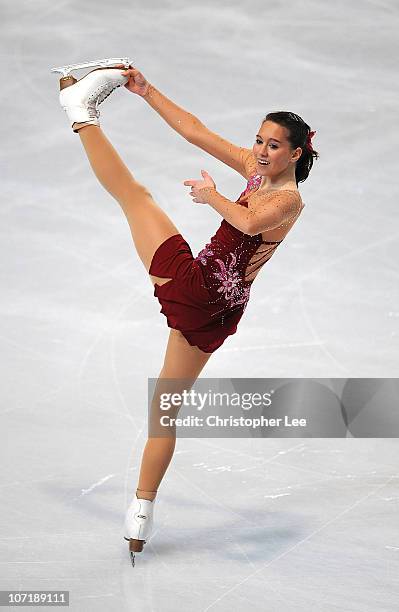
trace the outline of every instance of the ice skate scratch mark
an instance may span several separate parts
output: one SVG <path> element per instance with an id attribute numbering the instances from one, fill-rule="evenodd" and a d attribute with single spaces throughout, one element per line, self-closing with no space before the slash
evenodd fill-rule
<path id="1" fill-rule="evenodd" d="M 244 550 L 236 539 L 234 539 L 233 542 L 240 551 L 241 553 L 245 558 L 250 566 L 255 570 L 256 570 L 256 566 L 255 565 L 248 556 Z M 284 597 L 271 585 L 269 580 L 269 583 L 265 586 L 274 593 L 274 595 L 278 597 L 278 599 L 282 601 L 286 604 L 289 604 L 294 602 L 290 601 Z"/>
<path id="2" fill-rule="evenodd" d="M 95 349 L 109 332 L 110 325 L 104 325 L 88 348 L 80 364 L 79 368 L 77 384 L 78 386 L 78 392 L 81 399 L 83 394 L 82 390 L 83 380 L 83 376 L 88 364 L 90 358 Z M 137 292 L 137 289 L 133 290 L 122 305 L 114 313 L 112 317 L 118 319 L 121 313 L 125 311 L 130 306 L 141 298 L 142 294 Z M 123 415 L 135 425 L 136 425 L 134 418 L 130 414 L 125 412 Z"/>
<path id="3" fill-rule="evenodd" d="M 107 481 L 115 476 L 115 474 L 111 474 L 109 475 L 104 477 L 95 483 L 91 485 L 88 489 L 82 489 L 81 495 L 78 497 L 82 497 L 93 491 L 96 488 L 100 486 Z"/>
<path id="4" fill-rule="evenodd" d="M 123 410 L 123 415 L 135 425 L 140 435 L 143 428 L 140 429 L 136 418 L 134 418 L 129 409 L 122 391 L 120 382 L 118 377 L 116 361 L 116 332 L 110 334 L 110 344 L 109 355 L 112 374 L 112 378 L 115 390 Z M 132 302 L 137 301 L 134 299 L 132 300 L 129 298 L 118 312 L 114 321 L 121 320 L 122 315 L 131 309 Z"/>
<path id="5" fill-rule="evenodd" d="M 122 408 L 122 414 L 135 425 L 138 432 L 136 439 L 140 436 L 144 426 L 140 428 L 137 418 L 133 417 L 129 409 L 122 391 L 120 382 L 118 377 L 116 361 L 116 332 L 111 333 L 109 355 L 112 375 L 112 379 L 116 393 L 119 398 L 119 401 Z M 132 300 L 129 299 L 122 309 L 121 308 L 116 317 L 115 320 L 120 320 L 124 313 L 131 308 Z"/>
<path id="6" fill-rule="evenodd" d="M 129 493 L 128 495 L 129 468 L 131 460 L 131 457 L 135 450 L 137 441 L 140 439 L 144 430 L 144 423 L 141 427 L 137 419 L 132 416 L 126 402 L 122 391 L 120 382 L 118 377 L 116 361 L 116 333 L 111 334 L 109 355 L 111 367 L 113 383 L 123 411 L 123 415 L 132 422 L 136 429 L 134 441 L 132 439 L 132 450 L 128 457 L 128 459 L 125 471 L 124 484 L 125 506 L 128 504 Z M 129 298 L 122 306 L 117 313 L 116 319 L 120 320 L 123 314 L 131 308 L 131 304 L 137 300 Z"/>
<path id="7" fill-rule="evenodd" d="M 256 465 L 238 469 L 234 471 L 241 472 L 263 467 L 268 464 L 272 463 L 273 465 L 277 465 L 297 471 L 308 473 L 313 476 L 318 475 L 327 477 L 331 474 L 317 471 L 313 469 L 309 470 L 305 468 L 286 463 L 281 463 L 275 460 L 283 455 L 293 452 L 297 450 L 302 450 L 303 444 L 302 442 L 282 451 L 278 451 L 273 455 L 265 460 L 263 457 L 258 457 L 245 452 L 218 446 L 218 450 L 223 450 L 224 452 L 233 454 L 237 456 L 245 456 L 260 462 L 256 464 Z M 206 442 L 202 439 L 194 439 L 193 437 L 192 441 L 208 447 L 215 447 L 213 443 Z M 199 466 L 203 464 L 195 464 Z"/>
<path id="8" fill-rule="evenodd" d="M 108 267 L 104 266 L 91 257 L 87 256 L 83 253 L 80 252 L 75 249 L 74 250 L 52 243 L 51 247 L 52 249 L 66 254 L 69 258 L 73 257 L 78 260 L 88 264 L 95 270 L 99 270 L 101 274 L 97 276 L 91 276 L 89 282 L 93 284 L 100 280 L 103 281 L 110 277 L 114 277 L 126 287 L 130 289 L 131 287 L 131 282 L 119 275 L 114 273 L 119 270 L 118 269 L 126 267 L 129 262 L 123 262 L 113 267 Z M 68 219 L 70 219 L 72 215 L 68 214 Z"/>
<path id="9" fill-rule="evenodd" d="M 273 499 L 280 497 L 287 496 L 291 495 L 291 493 L 281 493 L 283 494 L 269 495 L 265 495 L 264 498 L 268 498 Z"/>
<path id="10" fill-rule="evenodd" d="M 229 465 L 225 466 L 221 466 L 211 467 L 207 464 L 203 462 L 199 462 L 201 463 L 197 463 L 193 464 L 193 467 L 197 467 L 205 469 L 210 472 L 213 471 L 239 471 L 237 470 L 232 470 L 232 467 Z"/>
<path id="11" fill-rule="evenodd" d="M 317 267 L 316 267 L 307 274 L 294 281 L 300 284 L 317 274 L 323 271 L 324 273 L 327 268 L 335 267 L 335 264 L 339 263 L 353 256 L 358 255 L 367 251 L 375 247 L 378 247 L 384 245 L 389 241 L 396 240 L 399 234 L 396 233 L 391 236 L 386 236 L 382 239 L 377 240 L 364 246 L 358 247 L 331 260 Z"/>
<path id="12" fill-rule="evenodd" d="M 308 327 L 313 335 L 316 342 L 320 342 L 321 349 L 339 368 L 346 376 L 347 373 L 346 368 L 341 364 L 327 348 L 324 342 L 321 341 L 316 330 L 311 321 L 308 313 L 305 306 L 303 286 L 302 283 L 298 285 L 300 296 L 300 304 L 302 312 L 303 318 Z"/>
<path id="13" fill-rule="evenodd" d="M 390 546 L 386 546 L 385 548 L 391 550 L 398 550 L 399 552 L 399 547 Z"/>
<path id="14" fill-rule="evenodd" d="M 208 607 L 203 610 L 203 612 L 207 612 L 225 597 L 240 587 L 250 579 L 262 572 L 275 562 L 284 557 L 317 534 L 349 512 L 373 495 L 378 491 L 388 485 L 391 481 L 399 476 L 399 472 L 392 476 L 386 481 L 358 500 L 340 512 L 334 517 L 325 523 L 320 527 L 279 555 L 267 563 L 263 565 L 257 570 L 249 575 L 234 586 L 229 589 L 222 595 L 213 601 Z"/>
<path id="15" fill-rule="evenodd" d="M 342 476 L 331 476 L 331 478 L 326 477 L 322 479 L 309 482 L 304 482 L 299 484 L 293 485 L 289 485 L 282 487 L 274 487 L 274 490 L 279 491 L 284 491 L 288 489 L 295 491 L 308 488 L 313 488 L 319 484 L 324 485 L 331 482 L 347 479 L 347 474 Z M 259 490 L 259 483 L 254 489 L 248 489 L 247 491 L 248 495 Z M 379 476 L 376 477 L 379 478 Z"/>
<path id="16" fill-rule="evenodd" d="M 104 594 L 94 595 L 86 595 L 75 598 L 78 600 L 85 599 L 95 599 L 107 597 L 113 597 L 116 595 L 113 593 L 102 593 Z"/>
<path id="17" fill-rule="evenodd" d="M 235 538 L 233 541 L 234 545 L 238 548 L 241 553 L 254 570 L 256 570 L 256 566 L 254 564 L 249 558 L 248 556 L 240 545 L 238 541 Z"/>
<path id="18" fill-rule="evenodd" d="M 304 342 L 290 343 L 268 344 L 247 346 L 237 347 L 227 347 L 221 351 L 222 353 L 229 352 L 240 352 L 247 351 L 268 349 L 289 348 L 307 347 L 314 346 L 320 346 L 324 344 L 324 342 L 320 340 L 316 340 L 318 341 Z"/>
<path id="19" fill-rule="evenodd" d="M 311 475 L 312 476 L 318 475 L 327 477 L 330 475 L 327 473 L 325 473 L 314 470 L 311 470 L 298 465 L 294 465 L 287 463 L 282 463 L 278 461 L 274 460 L 272 462 L 273 465 L 276 465 L 299 472 L 303 472 Z"/>
<path id="20" fill-rule="evenodd" d="M 186 477 L 174 466 L 175 473 L 178 477 L 182 479 L 190 488 L 198 491 L 203 496 L 212 502 L 217 506 L 221 508 L 231 515 L 236 517 L 242 520 L 243 516 L 225 505 L 215 498 L 206 492 L 200 487 L 196 485 L 193 481 Z M 256 523 L 250 520 L 250 518 L 246 517 L 246 521 L 251 523 L 252 525 L 256 526 Z"/>
<path id="21" fill-rule="evenodd" d="M 305 445 L 301 442 L 289 448 L 284 451 L 279 451 L 269 458 L 265 460 L 263 457 L 254 455 L 243 451 L 239 451 L 233 448 L 227 448 L 220 445 L 216 445 L 204 439 L 197 439 L 193 438 L 192 441 L 201 445 L 201 446 L 205 446 L 215 448 L 220 452 L 224 452 L 233 454 L 237 456 L 244 457 L 248 457 L 256 460 L 261 462 L 258 465 L 253 467 L 260 467 L 266 464 L 271 462 L 281 454 L 287 454 L 301 448 Z M 244 468 L 247 469 L 253 469 L 251 468 Z"/>
<path id="22" fill-rule="evenodd" d="M 252 560 L 250 559 L 244 550 L 236 539 L 231 540 L 234 544 L 239 550 L 250 566 L 256 571 L 256 567 Z M 285 598 L 275 589 L 273 587 L 270 583 L 270 582 L 266 585 L 266 588 L 270 589 L 274 594 L 276 596 L 282 601 L 287 604 L 293 602 L 290 602 Z"/>
<path id="23" fill-rule="evenodd" d="M 14 348 L 16 348 L 20 351 L 24 351 L 30 359 L 39 359 L 47 362 L 54 363 L 54 356 L 47 353 L 43 353 L 24 344 L 16 342 L 9 338 L 5 336 L 1 335 L 0 337 L 1 341 L 8 344 Z M 70 361 L 57 358 L 57 364 L 70 365 Z"/>
<path id="24" fill-rule="evenodd" d="M 59 538 L 61 537 L 70 538 L 71 536 L 80 538 L 85 537 L 97 537 L 97 532 L 89 531 L 73 531 L 65 533 L 66 532 L 56 533 L 38 533 L 32 536 L 22 536 L 0 537 L 0 541 L 29 540 L 41 539 L 48 538 Z M 109 529 L 106 533 L 119 533 L 119 529 Z M 9 561 L 0 561 L 0 563 L 9 563 Z M 53 563 L 55 561 L 49 561 L 49 563 Z M 29 561 L 25 562 L 29 564 Z M 45 580 L 43 577 L 41 580 Z"/>
<path id="25" fill-rule="evenodd" d="M 393 234 L 392 236 L 379 240 L 362 247 L 354 249 L 348 253 L 341 255 L 325 264 L 313 269 L 310 273 L 302 277 L 297 281 L 300 292 L 300 298 L 302 313 L 307 324 L 316 339 L 320 340 L 315 329 L 305 308 L 304 300 L 303 285 L 304 282 L 321 271 L 325 272 L 326 269 L 334 266 L 334 265 L 373 248 L 378 247 L 396 238 L 398 234 Z M 331 360 L 346 374 L 346 371 L 341 363 L 337 361 L 333 354 L 323 345 L 322 349 Z"/>

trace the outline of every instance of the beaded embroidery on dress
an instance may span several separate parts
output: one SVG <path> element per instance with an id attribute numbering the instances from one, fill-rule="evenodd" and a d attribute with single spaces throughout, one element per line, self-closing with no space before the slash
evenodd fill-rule
<path id="1" fill-rule="evenodd" d="M 281 241 L 271 242 L 263 241 L 261 234 L 251 236 L 242 232 L 224 220 L 216 233 L 194 259 L 202 266 L 207 285 L 212 295 L 214 304 L 221 305 L 211 316 L 218 316 L 226 310 L 238 309 L 245 310 L 250 296 L 250 287 L 258 272 L 265 262 L 269 260 Z M 258 189 L 262 179 L 260 175 L 255 174 L 248 179 L 245 191 L 241 194 L 236 202 L 240 205 L 248 205 L 240 200 L 251 192 Z"/>

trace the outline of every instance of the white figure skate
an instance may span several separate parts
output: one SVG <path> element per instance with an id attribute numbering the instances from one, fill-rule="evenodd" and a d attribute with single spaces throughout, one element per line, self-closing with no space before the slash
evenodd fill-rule
<path id="1" fill-rule="evenodd" d="M 135 566 L 135 553 L 143 551 L 143 546 L 149 539 L 151 535 L 153 526 L 153 517 L 155 500 L 151 501 L 146 499 L 139 499 L 136 494 L 128 509 L 126 515 L 124 529 L 125 534 L 123 538 L 129 542 L 129 549 L 132 565 Z"/>
<path id="2" fill-rule="evenodd" d="M 52 69 L 51 72 L 62 72 L 63 75 L 60 80 L 60 103 L 66 112 L 72 126 L 76 123 L 85 123 L 99 126 L 99 118 L 100 114 L 97 108 L 114 90 L 127 82 L 128 78 L 122 75 L 122 68 L 116 68 L 115 64 L 124 64 L 127 68 L 130 64 L 128 58 L 111 58 L 109 59 L 70 65 Z M 106 64 L 91 71 L 79 80 L 69 73 L 73 70 L 92 66 L 96 66 L 100 64 Z"/>

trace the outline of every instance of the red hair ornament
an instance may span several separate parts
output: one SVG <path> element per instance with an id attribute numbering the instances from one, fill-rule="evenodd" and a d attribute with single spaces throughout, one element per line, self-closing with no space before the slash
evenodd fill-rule
<path id="1" fill-rule="evenodd" d="M 315 134 L 317 132 L 315 131 L 311 131 L 307 134 L 306 143 L 306 148 L 311 151 L 313 151 L 313 148 L 311 140 Z"/>

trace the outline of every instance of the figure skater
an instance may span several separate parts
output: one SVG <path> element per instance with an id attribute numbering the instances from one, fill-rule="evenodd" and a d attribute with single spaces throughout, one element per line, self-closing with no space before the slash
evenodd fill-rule
<path id="1" fill-rule="evenodd" d="M 112 58 L 51 69 L 64 75 L 60 80 L 60 102 L 66 112 L 73 130 L 78 134 L 92 168 L 99 181 L 118 203 L 127 219 L 136 250 L 150 278 L 170 330 L 164 359 L 150 407 L 156 411 L 159 407 L 159 390 L 162 379 L 176 379 L 176 391 L 184 378 L 187 387 L 194 383 L 212 354 L 235 332 L 249 300 L 251 286 L 260 269 L 271 257 L 298 219 L 304 207 L 297 184 L 305 181 L 318 154 L 312 147 L 311 139 L 315 132 L 296 113 L 281 111 L 268 113 L 262 121 L 251 150 L 237 146 L 209 130 L 197 117 L 178 106 L 155 88 L 127 58 Z M 194 203 L 210 205 L 223 219 L 217 231 L 201 251 L 194 257 L 189 245 L 166 213 L 157 205 L 148 189 L 134 178 L 100 128 L 98 105 L 120 85 L 143 98 L 166 122 L 186 140 L 229 166 L 247 180 L 246 188 L 235 203 L 219 193 L 211 176 L 202 169 L 202 179 L 185 180 Z M 173 455 L 176 441 L 174 434 L 161 437 L 149 436 L 144 449 L 137 489 L 126 513 L 124 538 L 128 541 L 133 566 L 135 552 L 140 552 L 151 534 L 156 493 Z M 78 81 L 71 73 L 74 69 L 95 68 Z"/>

